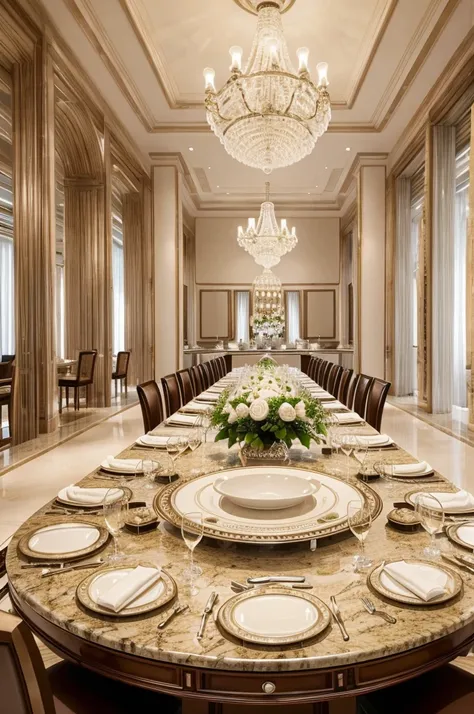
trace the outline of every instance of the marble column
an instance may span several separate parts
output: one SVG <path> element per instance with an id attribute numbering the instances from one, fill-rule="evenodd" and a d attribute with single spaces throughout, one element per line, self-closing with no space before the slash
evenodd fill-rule
<path id="1" fill-rule="evenodd" d="M 153 211 L 154 221 L 153 230 L 154 250 L 155 312 L 155 380 L 180 368 L 183 357 L 183 241 L 181 185 L 182 179 L 181 169 L 176 165 L 153 166 Z"/>
<path id="2" fill-rule="evenodd" d="M 374 165 L 360 166 L 358 177 L 358 352 L 358 371 L 371 376 L 384 378 L 385 374 L 385 242 L 386 216 L 385 212 L 386 194 L 385 184 L 386 170 L 384 165 Z"/>
<path id="3" fill-rule="evenodd" d="M 38 42 L 29 61 L 14 64 L 12 72 L 13 92 L 13 154 L 15 285 L 16 341 L 16 387 L 13 426 L 13 443 L 19 443 L 37 437 L 39 433 L 53 431 L 57 426 L 57 384 L 55 356 L 55 220 L 54 193 L 54 88 L 52 68 L 46 40 Z"/>
<path id="4" fill-rule="evenodd" d="M 122 202 L 122 217 L 124 264 L 125 323 L 125 349 L 131 352 L 128 375 L 128 381 L 131 386 L 144 380 L 144 370 L 143 361 L 145 354 L 144 296 L 143 291 L 144 274 L 143 229 L 143 202 L 141 193 L 136 192 L 124 194 Z"/>

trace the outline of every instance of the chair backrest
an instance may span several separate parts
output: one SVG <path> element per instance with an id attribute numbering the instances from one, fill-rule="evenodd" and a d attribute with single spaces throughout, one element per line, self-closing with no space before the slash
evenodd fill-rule
<path id="1" fill-rule="evenodd" d="M 373 378 L 367 375 L 361 374 L 355 392 L 353 410 L 365 420 L 368 393 L 372 383 Z"/>
<path id="2" fill-rule="evenodd" d="M 339 382 L 338 392 L 334 396 L 340 401 L 344 404 L 347 404 L 347 398 L 350 384 L 353 373 L 353 369 L 343 368 Z"/>
<path id="3" fill-rule="evenodd" d="M 199 368 L 199 365 L 193 365 L 190 370 L 190 375 L 193 386 L 195 396 L 201 394 L 204 388 L 202 380 L 201 371 Z"/>
<path id="4" fill-rule="evenodd" d="M 12 375 L 13 366 L 13 362 L 11 361 L 4 361 L 0 362 L 0 379 L 10 379 Z"/>
<path id="5" fill-rule="evenodd" d="M 88 381 L 92 382 L 93 380 L 97 355 L 97 351 L 94 350 L 90 351 L 80 351 L 79 353 L 77 370 L 76 375 L 78 380 L 83 381 Z"/>
<path id="6" fill-rule="evenodd" d="M 216 359 L 216 362 L 218 370 L 218 374 L 219 378 L 223 378 L 226 374 L 227 372 L 227 368 L 224 356 L 221 356 Z"/>
<path id="7" fill-rule="evenodd" d="M 315 375 L 319 360 L 319 358 L 317 358 L 311 357 L 308 365 L 308 369 L 307 373 L 309 378 L 314 380 Z"/>
<path id="8" fill-rule="evenodd" d="M 175 373 L 162 377 L 161 381 L 165 404 L 168 416 L 178 411 L 182 405 L 182 402 L 177 377 Z"/>
<path id="9" fill-rule="evenodd" d="M 341 365 L 334 364 L 329 373 L 328 381 L 328 385 L 327 389 L 332 395 L 336 396 L 338 392 L 339 384 L 342 375 L 343 369 Z"/>
<path id="10" fill-rule="evenodd" d="M 368 392 L 366 416 L 365 418 L 368 424 L 378 431 L 380 431 L 385 401 L 391 385 L 391 383 L 375 378 L 372 383 Z"/>
<path id="11" fill-rule="evenodd" d="M 195 394 L 191 378 L 189 369 L 183 369 L 176 373 L 177 378 L 181 392 L 182 400 L 183 403 L 186 403 L 192 400 Z"/>
<path id="12" fill-rule="evenodd" d="M 120 351 L 117 355 L 115 370 L 116 377 L 126 377 L 128 372 L 129 362 L 131 353 L 128 351 Z"/>
<path id="13" fill-rule="evenodd" d="M 213 375 L 208 362 L 202 362 L 200 365 L 202 378 L 205 385 L 205 388 L 209 388 L 215 381 Z"/>
<path id="14" fill-rule="evenodd" d="M 322 370 L 324 365 L 325 365 L 325 361 L 321 358 L 317 358 L 317 361 L 315 366 L 313 380 L 318 384 L 320 384 L 320 379 Z"/>
<path id="15" fill-rule="evenodd" d="M 147 433 L 158 426 L 162 422 L 164 417 L 162 396 L 158 384 L 153 379 L 137 386 L 137 391 L 141 408 L 144 425 L 144 432 Z"/>
<path id="16" fill-rule="evenodd" d="M 327 389 L 328 383 L 328 379 L 331 368 L 332 370 L 333 363 L 328 361 L 324 361 L 321 369 L 319 377 L 318 382 L 324 389 Z"/>
<path id="17" fill-rule="evenodd" d="M 354 402 L 354 397 L 357 386 L 359 381 L 360 375 L 358 374 L 353 374 L 352 379 L 349 384 L 347 394 L 347 398 L 344 404 L 350 409 L 352 409 Z"/>
<path id="18" fill-rule="evenodd" d="M 213 382 L 214 383 L 218 381 L 220 377 L 219 374 L 216 361 L 214 358 L 206 363 L 211 374 Z"/>
<path id="19" fill-rule="evenodd" d="M 208 370 L 203 367 L 205 366 L 201 363 L 196 366 L 196 369 L 199 373 L 203 390 L 205 390 L 209 388 L 210 384 L 210 374 Z"/>
<path id="20" fill-rule="evenodd" d="M 6 354 L 1 356 L 1 362 L 13 362 L 15 358 L 15 355 L 6 355 Z"/>
<path id="21" fill-rule="evenodd" d="M 10 714 L 55 714 L 55 708 L 44 665 L 39 651 L 32 634 L 24 622 L 15 616 L 0 610 L 0 670 L 2 674 L 1 699 L 1 711 Z"/>

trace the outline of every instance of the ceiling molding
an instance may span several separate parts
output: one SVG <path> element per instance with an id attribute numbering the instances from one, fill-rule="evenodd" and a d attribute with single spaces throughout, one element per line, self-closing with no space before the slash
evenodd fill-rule
<path id="1" fill-rule="evenodd" d="M 347 172 L 339 189 L 339 194 L 346 195 L 351 189 L 352 183 L 361 166 L 369 163 L 378 162 L 382 165 L 388 158 L 389 154 L 386 152 L 360 152 L 355 155 L 352 163 Z"/>
<path id="2" fill-rule="evenodd" d="M 258 4 L 256 0 L 234 0 L 235 3 L 242 9 L 251 14 L 256 15 L 258 14 L 256 8 Z M 286 13 L 294 4 L 297 0 L 279 0 L 281 14 Z"/>
<path id="3" fill-rule="evenodd" d="M 188 123 L 184 122 L 168 123 L 157 123 L 151 130 L 151 133 L 211 133 L 212 131 L 207 122 L 193 122 Z M 326 133 L 374 133 L 378 132 L 377 128 L 372 124 L 363 122 L 357 123 L 330 122 Z"/>

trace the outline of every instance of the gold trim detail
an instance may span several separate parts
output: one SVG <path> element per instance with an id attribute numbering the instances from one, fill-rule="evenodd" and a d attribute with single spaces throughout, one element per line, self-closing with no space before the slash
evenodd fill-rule
<path id="1" fill-rule="evenodd" d="M 77 560 L 96 552 L 103 548 L 109 539 L 109 533 L 104 527 L 94 522 L 79 520 L 70 522 L 77 526 L 88 526 L 99 531 L 99 538 L 94 544 L 77 551 L 57 553 L 45 553 L 31 550 L 29 546 L 29 542 L 32 536 L 37 532 L 47 527 L 56 526 L 60 527 L 69 523 L 66 519 L 65 521 L 49 522 L 45 525 L 39 525 L 27 532 L 20 540 L 18 544 L 18 549 L 22 554 L 31 559 L 54 561 L 62 561 L 66 560 L 70 561 Z"/>
<path id="2" fill-rule="evenodd" d="M 463 592 L 463 581 L 460 575 L 455 571 L 436 561 L 436 562 L 419 559 L 405 558 L 405 562 L 420 565 L 428 565 L 439 569 L 452 579 L 454 586 L 453 590 L 434 600 L 426 602 L 415 595 L 411 596 L 398 595 L 384 587 L 381 582 L 380 575 L 383 569 L 380 563 L 375 566 L 369 573 L 367 577 L 367 583 L 377 592 L 392 601 L 416 606 L 425 607 L 436 606 L 451 600 Z M 390 559 L 384 563 L 388 564 L 399 561 L 397 559 Z"/>

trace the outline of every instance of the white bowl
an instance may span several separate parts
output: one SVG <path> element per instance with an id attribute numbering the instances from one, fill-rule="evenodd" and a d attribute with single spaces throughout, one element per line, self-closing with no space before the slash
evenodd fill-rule
<path id="1" fill-rule="evenodd" d="M 277 510 L 295 506 L 316 493 L 320 487 L 320 483 L 314 479 L 312 475 L 292 469 L 272 467 L 268 468 L 257 468 L 239 469 L 237 473 L 225 475 L 217 479 L 213 486 L 215 491 L 238 505 L 251 509 L 264 510 Z"/>

